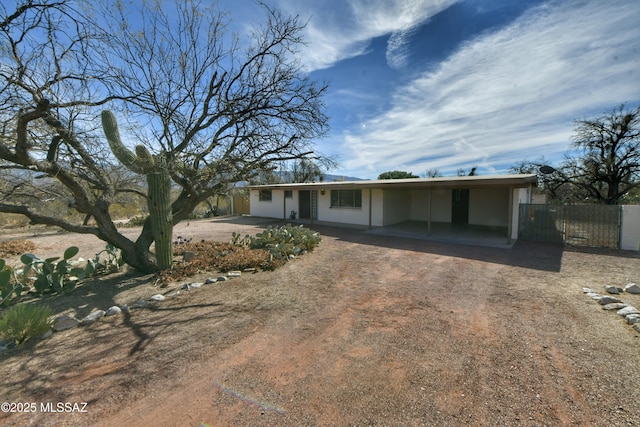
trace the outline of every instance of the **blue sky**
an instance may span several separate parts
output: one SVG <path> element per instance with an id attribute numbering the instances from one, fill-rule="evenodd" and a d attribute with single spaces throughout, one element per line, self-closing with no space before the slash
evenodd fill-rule
<path id="1" fill-rule="evenodd" d="M 300 60 L 311 77 L 331 84 L 326 99 L 331 129 L 330 134 L 316 145 L 319 152 L 337 157 L 341 167 L 329 173 L 370 179 L 387 170 L 406 170 L 422 176 L 429 169 L 437 169 L 445 176 L 477 165 L 480 174 L 506 173 L 509 167 L 522 160 L 535 160 L 542 156 L 553 164 L 558 164 L 569 147 L 575 119 L 595 117 L 623 102 L 635 107 L 640 101 L 640 0 L 527 1 L 521 0 L 266 0 L 267 4 L 309 21 L 304 34 L 308 45 L 300 50 Z M 238 27 L 258 23 L 263 15 L 251 0 L 223 0 L 220 5 L 229 10 L 233 25 Z"/>

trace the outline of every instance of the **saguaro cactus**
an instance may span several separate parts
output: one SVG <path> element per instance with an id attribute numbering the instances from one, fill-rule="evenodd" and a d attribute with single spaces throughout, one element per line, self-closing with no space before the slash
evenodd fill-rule
<path id="1" fill-rule="evenodd" d="M 164 154 L 152 155 L 143 145 L 137 145 L 134 153 L 125 147 L 121 141 L 116 120 L 112 112 L 105 110 L 102 114 L 102 125 L 110 147 L 117 159 L 126 167 L 135 173 L 145 174 L 148 185 L 148 206 L 155 244 L 155 250 L 157 265 L 160 270 L 171 268 L 173 251 L 172 244 L 173 221 L 171 208 L 170 191 L 170 177 Z"/>

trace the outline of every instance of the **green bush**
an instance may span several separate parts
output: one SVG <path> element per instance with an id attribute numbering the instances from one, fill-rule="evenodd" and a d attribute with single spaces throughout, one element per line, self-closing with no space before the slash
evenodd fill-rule
<path id="1" fill-rule="evenodd" d="M 25 303 L 12 306 L 5 311 L 0 319 L 0 336 L 6 339 L 12 340 L 20 344 L 30 339 L 41 335 L 51 328 L 50 318 L 54 312 L 48 307 L 42 305 L 24 304 Z"/>
<path id="2" fill-rule="evenodd" d="M 283 259 L 291 255 L 299 255 L 304 251 L 311 251 L 320 243 L 321 239 L 319 233 L 305 228 L 301 225 L 295 227 L 288 224 L 280 227 L 269 227 L 264 231 L 253 236 L 246 235 L 243 239 L 236 233 L 232 234 L 232 243 L 237 245 L 246 246 L 252 249 L 266 249 L 275 259 Z"/>

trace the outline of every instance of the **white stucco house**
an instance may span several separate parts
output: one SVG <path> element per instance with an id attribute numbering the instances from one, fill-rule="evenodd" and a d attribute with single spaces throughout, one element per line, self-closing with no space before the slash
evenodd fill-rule
<path id="1" fill-rule="evenodd" d="M 446 224 L 463 227 L 484 227 L 498 232 L 509 242 L 517 240 L 518 233 L 519 203 L 531 203 L 533 190 L 537 182 L 536 174 L 446 177 L 406 179 L 347 181 L 260 185 L 250 187 L 250 215 L 255 216 L 368 229 L 375 229 L 410 222 L 423 224 L 427 232 L 437 225 Z"/>

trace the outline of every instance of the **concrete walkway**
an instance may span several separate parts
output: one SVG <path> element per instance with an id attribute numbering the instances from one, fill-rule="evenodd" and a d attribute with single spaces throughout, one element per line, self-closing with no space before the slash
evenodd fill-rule
<path id="1" fill-rule="evenodd" d="M 409 221 L 402 223 L 374 229 L 366 232 L 372 234 L 425 240 L 441 242 L 510 249 L 514 246 L 515 241 L 508 242 L 506 227 L 490 227 L 467 225 L 457 225 L 449 223 L 432 222 L 429 233 L 428 223 L 421 221 Z"/>

